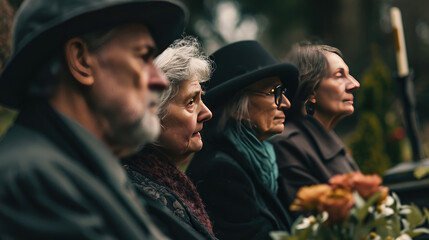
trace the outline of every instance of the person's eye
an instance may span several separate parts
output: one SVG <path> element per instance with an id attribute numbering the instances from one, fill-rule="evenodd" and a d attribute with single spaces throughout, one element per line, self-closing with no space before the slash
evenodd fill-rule
<path id="1" fill-rule="evenodd" d="M 195 102 L 194 98 L 193 100 L 192 98 L 187 104 L 188 106 L 192 106 Z"/>
<path id="2" fill-rule="evenodd" d="M 281 90 L 281 86 L 279 85 L 277 86 L 276 86 L 269 91 L 269 94 L 274 94 L 280 90 Z"/>
<path id="3" fill-rule="evenodd" d="M 145 62 L 149 62 L 149 61 L 154 59 L 156 49 L 153 47 L 147 47 L 147 51 L 145 53 L 140 55 L 140 56 L 143 60 Z"/>
<path id="4" fill-rule="evenodd" d="M 150 51 L 146 53 L 141 55 L 142 56 L 140 56 L 143 61 L 147 63 L 154 59 L 154 55 L 153 52 Z"/>
<path id="5" fill-rule="evenodd" d="M 149 62 L 150 59 L 151 61 L 152 56 L 149 54 L 143 54 L 145 55 L 141 55 L 141 59 L 142 58 L 144 62 Z"/>
<path id="6" fill-rule="evenodd" d="M 276 91 L 277 87 L 275 87 L 271 89 L 268 93 L 270 94 L 274 94 Z"/>
<path id="7" fill-rule="evenodd" d="M 342 73 L 336 73 L 335 76 L 337 78 L 343 78 L 344 76 L 344 74 Z"/>

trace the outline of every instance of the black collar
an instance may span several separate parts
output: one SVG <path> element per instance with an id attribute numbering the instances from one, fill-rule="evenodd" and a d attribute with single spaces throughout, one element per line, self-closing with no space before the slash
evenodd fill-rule
<path id="1" fill-rule="evenodd" d="M 295 135 L 302 131 L 306 132 L 308 136 L 312 141 L 323 157 L 325 159 L 330 159 L 337 155 L 340 151 L 345 151 L 345 147 L 343 143 L 333 130 L 328 130 L 317 120 L 314 117 L 309 116 L 296 120 L 289 122 L 285 125 L 285 129 L 284 134 L 288 137 Z"/>

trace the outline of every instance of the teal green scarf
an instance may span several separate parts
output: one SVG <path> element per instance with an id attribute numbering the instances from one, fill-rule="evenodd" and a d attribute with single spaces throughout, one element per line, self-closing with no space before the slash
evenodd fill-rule
<path id="1" fill-rule="evenodd" d="M 230 120 L 225 127 L 223 134 L 228 139 L 234 144 L 239 153 L 243 154 L 245 159 L 249 161 L 251 168 L 255 171 L 257 176 L 263 184 L 275 194 L 277 193 L 278 185 L 277 186 L 278 170 L 274 149 L 272 145 L 267 141 L 260 142 L 257 138 L 252 130 L 245 124 Z"/>

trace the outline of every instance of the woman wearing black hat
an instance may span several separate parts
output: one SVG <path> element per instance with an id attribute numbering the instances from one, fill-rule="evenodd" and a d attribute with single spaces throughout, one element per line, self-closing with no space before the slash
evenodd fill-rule
<path id="1" fill-rule="evenodd" d="M 254 41 L 243 41 L 228 45 L 217 51 L 211 56 L 215 63 L 216 68 L 206 89 L 205 102 L 214 113 L 214 119 L 209 122 L 203 134 L 206 144 L 202 151 L 196 154 L 187 170 L 188 174 L 196 186 L 213 222 L 215 235 L 220 239 L 270 239 L 269 231 L 284 230 L 289 227 L 289 218 L 276 196 L 278 171 L 273 148 L 266 140 L 272 136 L 283 131 L 285 118 L 284 110 L 290 107 L 290 99 L 297 88 L 298 80 L 298 71 L 293 65 L 285 63 L 278 63 L 264 48 Z"/>
<path id="2" fill-rule="evenodd" d="M 287 113 L 291 120 L 285 125 L 285 131 L 274 138 L 272 142 L 276 153 L 280 174 L 278 195 L 287 210 L 294 199 L 299 187 L 321 183 L 327 183 L 332 176 L 358 170 L 358 167 L 333 129 L 340 120 L 354 112 L 353 101 L 353 93 L 358 89 L 360 85 L 349 72 L 349 68 L 345 63 L 339 50 L 331 46 L 305 44 L 294 47 L 288 59 L 297 65 L 300 71 L 300 77 L 301 81 L 292 107 Z M 300 213 L 291 213 L 296 217 Z"/>

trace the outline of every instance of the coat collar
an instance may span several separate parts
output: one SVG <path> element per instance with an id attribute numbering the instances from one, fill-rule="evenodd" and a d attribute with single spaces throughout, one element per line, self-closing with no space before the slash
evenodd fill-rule
<path id="1" fill-rule="evenodd" d="M 55 144 L 59 148 L 76 162 L 83 166 L 99 178 L 103 179 L 110 186 L 118 186 L 118 184 L 123 183 L 127 180 L 126 174 L 122 168 L 119 161 L 103 143 L 76 121 L 56 111 L 47 102 L 37 102 L 32 105 L 22 110 L 18 116 L 17 123 L 37 131 L 42 134 Z"/>
<path id="2" fill-rule="evenodd" d="M 291 224 L 291 220 L 290 217 L 277 197 L 267 186 L 260 181 L 255 172 L 250 165 L 247 159 L 244 158 L 242 154 L 237 151 L 235 144 L 225 137 L 222 136 L 212 143 L 212 149 L 206 148 L 205 151 L 210 152 L 215 152 L 219 151 L 228 154 L 248 175 L 248 176 L 252 181 L 256 190 L 261 196 L 263 198 L 267 208 L 262 210 L 262 211 L 276 219 L 275 222 L 277 225 L 278 229 L 286 228 L 290 228 Z M 204 160 L 204 154 L 200 160 Z"/>
<path id="3" fill-rule="evenodd" d="M 342 151 L 345 151 L 345 147 L 343 143 L 333 130 L 328 131 L 325 127 L 323 127 L 314 117 L 308 116 L 306 118 L 297 120 L 286 124 L 285 129 L 285 133 L 287 137 L 289 137 L 299 133 L 299 132 L 304 131 L 312 141 L 325 160 L 331 159 L 332 158 Z"/>
<path id="4" fill-rule="evenodd" d="M 36 131 L 43 135 L 55 144 L 62 152 L 70 157 L 73 161 L 82 166 L 107 186 L 130 213 L 133 214 L 139 226 L 146 226 L 146 231 L 149 231 L 154 236 L 165 239 L 163 235 L 151 221 L 142 205 L 143 198 L 140 203 L 137 198 L 133 187 L 119 161 L 110 151 L 106 146 L 77 122 L 55 111 L 48 103 L 42 102 L 37 102 L 32 105 L 22 110 L 17 119 L 16 123 Z"/>

